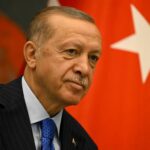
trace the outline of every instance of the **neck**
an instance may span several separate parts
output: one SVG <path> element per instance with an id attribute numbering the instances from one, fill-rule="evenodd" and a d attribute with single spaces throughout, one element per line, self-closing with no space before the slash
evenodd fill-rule
<path id="1" fill-rule="evenodd" d="M 58 103 L 47 96 L 46 95 L 44 91 L 43 92 L 43 88 L 41 92 L 41 88 L 38 88 L 41 86 L 38 86 L 37 82 L 36 82 L 32 72 L 27 68 L 25 68 L 24 75 L 25 80 L 32 91 L 37 98 L 40 102 L 51 117 L 55 116 L 58 113 L 63 109 L 63 107 L 60 103 L 59 105 Z"/>

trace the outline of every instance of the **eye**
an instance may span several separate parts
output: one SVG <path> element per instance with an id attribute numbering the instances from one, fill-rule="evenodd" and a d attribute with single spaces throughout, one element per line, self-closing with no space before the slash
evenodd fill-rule
<path id="1" fill-rule="evenodd" d="M 89 58 L 89 60 L 92 65 L 96 65 L 97 62 L 99 58 L 99 56 L 95 55 L 90 55 Z"/>
<path id="2" fill-rule="evenodd" d="M 78 55 L 78 51 L 75 49 L 67 49 L 65 52 L 70 56 L 74 56 Z"/>

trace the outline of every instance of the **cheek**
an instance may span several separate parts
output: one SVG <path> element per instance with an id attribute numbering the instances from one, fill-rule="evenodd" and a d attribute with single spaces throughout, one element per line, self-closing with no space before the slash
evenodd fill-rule
<path id="1" fill-rule="evenodd" d="M 61 86 L 60 84 L 64 83 L 63 82 L 63 79 L 66 74 L 69 74 L 67 73 L 71 70 L 69 70 L 67 65 L 69 65 L 63 62 L 59 63 L 50 62 L 52 63 L 45 63 L 42 69 L 41 68 L 41 73 L 42 73 L 46 81 L 47 78 L 48 80 L 48 81 L 52 83 L 56 86 Z M 59 85 L 57 85 L 58 83 Z"/>
<path id="2" fill-rule="evenodd" d="M 89 71 L 88 78 L 89 76 L 89 81 L 92 82 L 94 75 L 95 71 L 91 68 Z"/>

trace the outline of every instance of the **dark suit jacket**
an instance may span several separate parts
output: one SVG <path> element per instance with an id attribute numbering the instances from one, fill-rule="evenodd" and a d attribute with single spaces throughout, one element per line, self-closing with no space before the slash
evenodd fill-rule
<path id="1" fill-rule="evenodd" d="M 0 150 L 35 150 L 34 140 L 33 138 L 31 126 L 27 110 L 24 99 L 23 94 L 21 83 L 21 78 L 18 79 L 13 81 L 5 85 L 1 85 L 0 88 Z M 97 147 L 85 131 L 74 118 L 70 115 L 64 110 L 62 118 L 62 120 L 60 132 L 61 150 L 97 150 Z"/>

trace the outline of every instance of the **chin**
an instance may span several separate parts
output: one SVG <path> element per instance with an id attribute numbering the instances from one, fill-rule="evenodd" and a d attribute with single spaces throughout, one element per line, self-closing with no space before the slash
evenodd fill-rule
<path id="1" fill-rule="evenodd" d="M 63 102 L 67 105 L 65 106 L 75 105 L 79 104 L 79 103 L 81 100 L 81 98 L 70 98 L 72 97 L 68 98 Z"/>
<path id="2" fill-rule="evenodd" d="M 81 94 L 77 93 L 75 94 L 70 92 L 66 92 L 64 93 L 60 93 L 62 94 L 58 96 L 60 97 L 58 98 L 63 105 L 66 106 L 75 105 L 79 104 L 79 103 L 83 97 L 85 95 L 82 93 L 83 94 L 79 93 Z"/>

